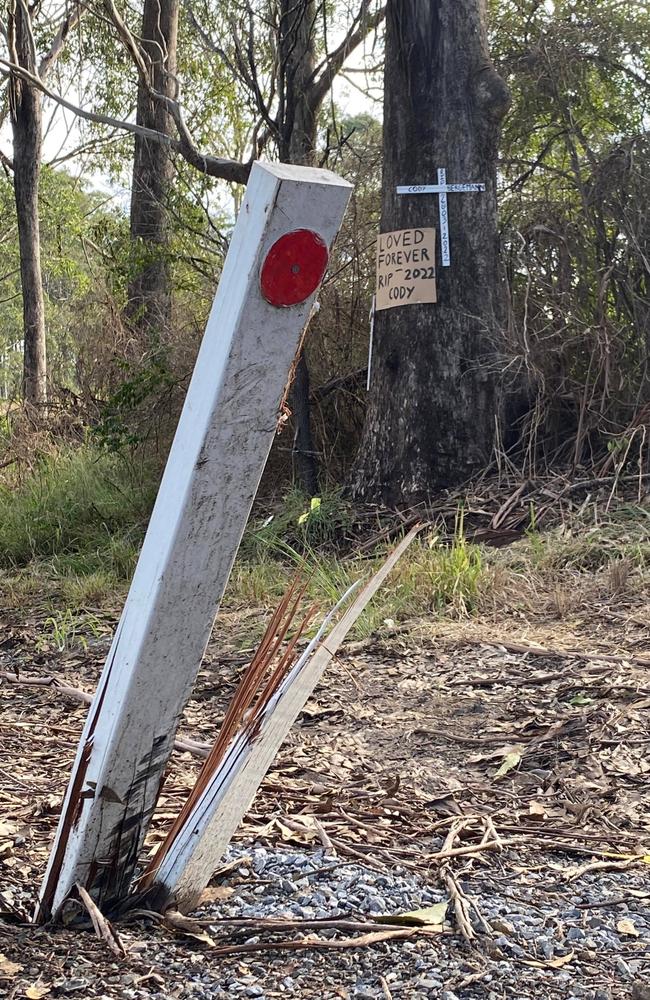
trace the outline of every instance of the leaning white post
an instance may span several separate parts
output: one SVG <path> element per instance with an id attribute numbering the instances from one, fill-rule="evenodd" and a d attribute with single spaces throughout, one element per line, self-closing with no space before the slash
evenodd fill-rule
<path id="1" fill-rule="evenodd" d="M 418 524 L 405 537 L 359 593 L 324 640 L 318 634 L 308 646 L 255 721 L 253 732 L 245 726 L 234 736 L 224 758 L 172 843 L 152 881 L 150 901 L 163 907 L 172 904 L 187 913 L 198 904 L 201 895 L 251 804 L 260 784 L 289 731 L 348 632 L 422 528 Z M 354 587 L 347 592 L 334 611 L 351 595 Z"/>
<path id="2" fill-rule="evenodd" d="M 351 192 L 351 185 L 326 170 L 256 163 L 253 167 L 193 375 L 129 594 L 84 728 L 40 896 L 38 918 L 57 916 L 76 882 L 85 887 L 99 905 L 109 913 L 128 893 L 145 831 L 154 808 L 180 716 L 189 697 L 274 436 L 277 417 L 287 378 Z"/>

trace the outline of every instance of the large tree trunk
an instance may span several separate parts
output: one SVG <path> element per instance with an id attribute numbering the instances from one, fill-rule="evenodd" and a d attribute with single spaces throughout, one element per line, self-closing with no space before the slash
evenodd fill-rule
<path id="1" fill-rule="evenodd" d="M 13 139 L 14 188 L 17 216 L 23 308 L 24 350 L 23 394 L 25 402 L 35 407 L 43 407 L 47 402 L 46 338 L 44 301 L 41 271 L 38 198 L 42 143 L 42 98 L 41 93 L 13 74 L 10 80 L 10 104 Z M 30 44 L 31 34 L 26 5 L 17 4 L 10 18 L 10 36 L 15 48 L 15 57 L 20 65 L 32 73 L 36 72 L 33 52 Z"/>
<path id="2" fill-rule="evenodd" d="M 138 258 L 136 264 L 137 272 L 129 288 L 129 316 L 134 327 L 142 333 L 142 343 L 156 352 L 164 341 L 171 319 L 171 298 L 168 244 L 168 200 L 173 178 L 173 167 L 168 147 L 137 135 L 135 139 L 130 220 L 130 230 Z M 144 0 L 141 45 L 150 61 L 150 79 L 153 89 L 168 96 L 174 96 L 179 5 L 177 0 Z M 138 124 L 165 134 L 173 134 L 172 122 L 165 108 L 148 93 L 142 81 L 138 88 L 137 119 Z"/>
<path id="3" fill-rule="evenodd" d="M 283 117 L 279 139 L 280 158 L 285 162 L 309 166 L 314 166 L 317 129 L 316 124 L 317 109 L 310 100 L 310 81 L 316 65 L 314 34 L 316 11 L 314 0 L 282 0 L 279 35 L 284 84 L 283 92 L 284 98 Z M 318 477 L 318 464 L 311 424 L 310 391 L 310 376 L 303 346 L 296 365 L 290 395 L 290 402 L 294 423 L 294 440 L 293 451 L 295 467 L 300 485 L 311 497 L 319 492 Z"/>
<path id="4" fill-rule="evenodd" d="M 382 232 L 430 225 L 438 229 L 438 195 L 397 196 L 396 185 L 437 183 L 437 168 L 447 168 L 447 182 L 485 182 L 486 193 L 452 193 L 448 195 L 451 267 L 437 267 L 438 303 L 396 307 L 376 313 L 371 386 L 364 432 L 353 478 L 353 492 L 364 498 L 391 503 L 422 499 L 438 488 L 459 484 L 489 460 L 498 417 L 497 372 L 503 313 L 497 228 L 496 167 L 500 122 L 509 104 L 508 90 L 491 65 L 486 36 L 484 0 L 388 0 L 385 79 Z"/>

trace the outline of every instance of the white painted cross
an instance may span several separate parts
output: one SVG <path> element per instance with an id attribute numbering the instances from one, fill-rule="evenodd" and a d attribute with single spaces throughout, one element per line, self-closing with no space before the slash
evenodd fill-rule
<path id="1" fill-rule="evenodd" d="M 83 731 L 40 897 L 38 919 L 59 915 L 76 882 L 88 890 L 97 904 L 108 911 L 128 894 L 141 845 L 156 802 L 181 713 L 189 698 L 274 436 L 285 385 L 327 263 L 329 249 L 339 229 L 352 186 L 327 170 L 257 163 L 253 167 L 174 440 L 128 597 Z"/>
<path id="2" fill-rule="evenodd" d="M 438 185 L 422 185 L 400 186 L 396 188 L 398 194 L 402 195 L 415 194 L 439 194 L 439 214 L 441 257 L 442 266 L 449 267 L 451 262 L 450 249 L 449 228 L 447 194 L 462 192 L 484 192 L 486 186 L 482 183 L 461 183 L 447 184 L 446 179 L 446 169 L 441 167 L 437 171 Z"/>

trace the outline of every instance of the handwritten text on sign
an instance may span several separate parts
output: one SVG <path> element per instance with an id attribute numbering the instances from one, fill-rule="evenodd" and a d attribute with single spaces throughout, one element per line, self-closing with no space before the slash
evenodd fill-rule
<path id="1" fill-rule="evenodd" d="M 377 268 L 376 311 L 407 304 L 436 303 L 435 256 L 435 229 L 431 228 L 403 230 L 379 234 L 377 245 Z"/>

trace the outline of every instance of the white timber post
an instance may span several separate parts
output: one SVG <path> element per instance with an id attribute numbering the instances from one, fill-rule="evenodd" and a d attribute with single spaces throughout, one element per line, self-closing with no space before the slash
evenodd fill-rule
<path id="1" fill-rule="evenodd" d="M 119 908 L 131 885 L 143 839 L 155 805 L 181 713 L 190 696 L 272 442 L 288 377 L 326 267 L 330 247 L 338 232 L 352 186 L 329 171 L 288 165 L 254 163 L 134 577 L 80 742 L 40 897 L 37 919 L 65 916 L 64 904 L 78 883 L 107 914 Z"/>
<path id="2" fill-rule="evenodd" d="M 353 625 L 422 528 L 418 525 L 410 531 L 380 568 L 360 591 L 326 638 L 322 637 L 332 617 L 358 585 L 353 586 L 341 599 L 297 661 L 272 698 L 254 721 L 253 727 L 244 726 L 234 736 L 223 760 L 175 838 L 153 877 L 149 900 L 154 907 L 174 905 L 186 913 L 195 907 L 233 836 L 251 805 L 258 788 L 291 728 L 330 662 Z"/>

